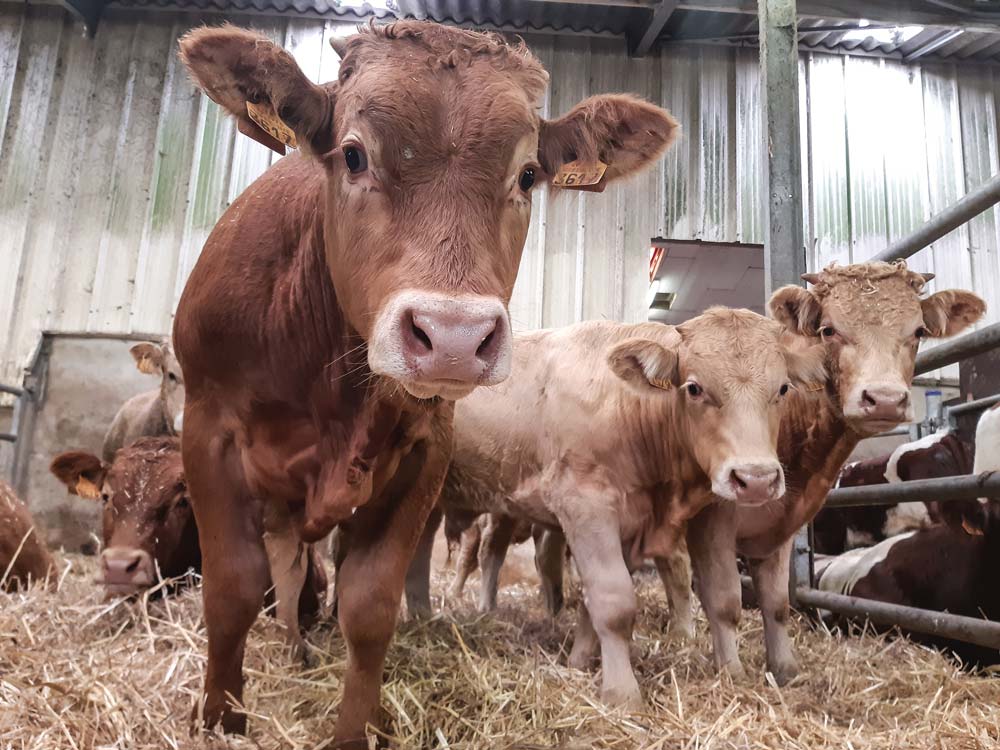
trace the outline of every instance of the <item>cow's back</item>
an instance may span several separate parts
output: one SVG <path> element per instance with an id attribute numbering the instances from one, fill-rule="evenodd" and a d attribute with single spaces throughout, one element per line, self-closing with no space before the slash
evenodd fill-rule
<path id="1" fill-rule="evenodd" d="M 534 484 L 547 482 L 545 475 L 562 461 L 580 461 L 612 475 L 627 489 L 629 484 L 641 484 L 636 452 L 624 449 L 631 436 L 629 424 L 622 424 L 622 414 L 638 413 L 638 403 L 648 398 L 633 391 L 612 372 L 606 363 L 607 350 L 615 343 L 641 334 L 643 327 L 606 322 L 590 322 L 524 334 L 515 337 L 512 373 L 506 382 L 488 389 L 479 389 L 455 405 L 455 451 L 443 498 L 446 506 L 482 511 L 496 510 L 512 492 L 529 490 Z M 652 330 L 662 339 L 668 328 L 656 323 Z M 549 520 L 545 509 L 537 508 L 539 521 Z"/>
<path id="2" fill-rule="evenodd" d="M 7 590 L 26 585 L 29 580 L 37 581 L 44 580 L 47 576 L 52 580 L 55 566 L 50 552 L 42 539 L 40 530 L 36 528 L 27 507 L 16 495 L 10 486 L 0 479 L 0 575 L 9 570 L 2 586 Z"/>
<path id="3" fill-rule="evenodd" d="M 132 397 L 124 403 L 115 416 L 105 436 L 102 449 L 102 457 L 105 462 L 112 462 L 117 451 L 143 437 L 169 436 L 171 432 L 165 418 L 159 389 L 154 389 Z"/>

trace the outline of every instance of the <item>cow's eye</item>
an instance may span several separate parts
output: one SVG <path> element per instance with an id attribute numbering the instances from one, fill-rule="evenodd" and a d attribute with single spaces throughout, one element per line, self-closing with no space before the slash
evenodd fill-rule
<path id="1" fill-rule="evenodd" d="M 531 190 L 535 183 L 536 176 L 534 168 L 529 167 L 523 170 L 519 179 L 519 186 L 521 190 L 527 193 Z"/>
<path id="2" fill-rule="evenodd" d="M 779 396 L 786 396 L 790 389 L 790 383 L 785 383 L 780 387 L 779 392 Z"/>
<path id="3" fill-rule="evenodd" d="M 189 499 L 185 494 L 179 497 L 176 503 L 176 507 L 181 508 L 185 508 L 189 507 Z"/>
<path id="4" fill-rule="evenodd" d="M 361 149 L 355 146 L 348 146 L 343 149 L 345 163 L 350 173 L 355 174 L 361 173 L 367 169 L 367 158 L 365 152 Z"/>
<path id="5" fill-rule="evenodd" d="M 914 334 L 915 338 L 922 339 L 928 336 L 928 330 L 924 327 L 919 327 Z"/>
<path id="6" fill-rule="evenodd" d="M 168 373 L 168 378 L 172 383 L 176 383 L 178 380 L 177 376 L 172 372 Z"/>
<path id="7" fill-rule="evenodd" d="M 693 398 L 697 398 L 703 394 L 703 390 L 701 386 L 693 382 L 689 382 L 685 387 L 688 394 L 690 396 Z"/>
<path id="8" fill-rule="evenodd" d="M 836 335 L 836 330 L 831 326 L 825 326 L 821 328 L 820 333 L 821 337 L 825 339 L 830 338 Z"/>
<path id="9" fill-rule="evenodd" d="M 104 505 L 108 503 L 110 499 L 110 495 L 107 493 L 102 493 L 100 497 L 101 501 Z"/>

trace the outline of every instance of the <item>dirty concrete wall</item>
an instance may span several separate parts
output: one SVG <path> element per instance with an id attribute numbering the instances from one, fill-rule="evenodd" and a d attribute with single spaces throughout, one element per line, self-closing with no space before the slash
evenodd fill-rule
<path id="1" fill-rule="evenodd" d="M 98 503 L 67 494 L 66 488 L 49 473 L 48 466 L 54 456 L 66 450 L 83 450 L 100 455 L 105 432 L 120 406 L 131 396 L 160 386 L 158 378 L 138 372 L 128 349 L 137 339 L 56 335 L 46 337 L 41 354 L 47 361 L 44 389 L 38 408 L 36 426 L 30 439 L 24 497 L 50 544 L 71 551 L 93 551 L 100 533 Z"/>

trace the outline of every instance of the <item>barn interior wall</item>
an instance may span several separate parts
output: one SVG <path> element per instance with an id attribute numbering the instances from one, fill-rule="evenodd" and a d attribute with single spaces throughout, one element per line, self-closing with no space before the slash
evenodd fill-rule
<path id="1" fill-rule="evenodd" d="M 193 91 L 175 57 L 177 38 L 192 25 L 221 18 L 178 13 L 109 11 L 93 41 L 84 38 L 80 24 L 59 7 L 0 2 L 0 382 L 17 382 L 42 330 L 123 334 L 135 331 L 169 331 L 177 299 L 205 239 L 223 209 L 277 157 L 237 133 L 215 104 Z M 685 136 L 657 169 L 602 194 L 539 195 L 511 309 L 515 328 L 524 329 L 602 317 L 633 321 L 645 319 L 649 237 L 757 242 L 763 241 L 764 156 L 756 50 L 674 45 L 639 61 L 628 58 L 620 39 L 534 35 L 527 39 L 552 74 L 542 113 L 555 117 L 592 92 L 629 90 L 665 104 L 680 120 Z M 1000 70 L 938 63 L 907 67 L 897 61 L 814 54 L 801 60 L 806 235 L 810 267 L 865 259 L 998 170 L 997 134 Z M 913 258 L 914 266 L 939 274 L 934 285 L 974 288 L 991 303 L 990 321 L 1000 320 L 1000 214 L 992 210 Z M 292 50 L 307 74 L 320 81 L 334 78 L 339 61 L 327 43 L 331 36 L 351 33 L 354 27 L 326 20 L 253 17 L 230 17 L 230 21 L 257 27 Z"/>

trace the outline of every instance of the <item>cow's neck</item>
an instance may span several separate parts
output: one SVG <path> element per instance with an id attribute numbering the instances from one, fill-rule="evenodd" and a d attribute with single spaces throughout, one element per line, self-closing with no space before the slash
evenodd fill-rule
<path id="1" fill-rule="evenodd" d="M 860 435 L 848 427 L 837 404 L 838 395 L 830 390 L 797 394 L 788 414 L 782 423 L 779 444 L 780 459 L 786 470 L 785 512 L 782 519 L 782 540 L 810 521 L 821 508 L 842 467 L 860 440 Z"/>

